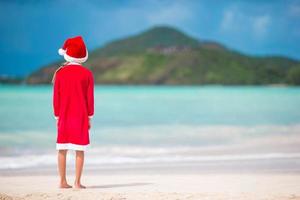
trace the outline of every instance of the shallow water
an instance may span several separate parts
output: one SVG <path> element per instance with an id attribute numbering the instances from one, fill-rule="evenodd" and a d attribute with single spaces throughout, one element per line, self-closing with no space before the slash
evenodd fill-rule
<path id="1" fill-rule="evenodd" d="M 95 115 L 92 122 L 90 154 L 93 158 L 89 165 L 98 165 L 106 163 L 123 163 L 172 162 L 189 162 L 193 161 L 204 162 L 208 159 L 216 160 L 229 159 L 263 159 L 288 158 L 299 159 L 300 147 L 300 87 L 253 87 L 191 86 L 96 86 L 95 91 Z M 55 143 L 56 137 L 55 122 L 52 111 L 52 86 L 16 86 L 0 85 L 0 162 L 7 163 L 0 168 L 4 169 L 28 167 L 55 164 Z M 27 165 L 25 160 L 31 160 Z M 39 156 L 40 152 L 44 156 Z"/>

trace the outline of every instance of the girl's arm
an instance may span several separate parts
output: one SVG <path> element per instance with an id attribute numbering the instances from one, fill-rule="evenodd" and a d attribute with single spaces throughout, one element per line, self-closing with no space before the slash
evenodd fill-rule
<path id="1" fill-rule="evenodd" d="M 89 81 L 87 93 L 87 102 L 88 106 L 87 111 L 88 109 L 88 115 L 90 119 L 93 117 L 94 113 L 94 80 L 92 72 L 91 74 L 90 72 Z"/>
<path id="2" fill-rule="evenodd" d="M 60 104 L 60 94 L 59 85 L 60 87 L 59 79 L 59 75 L 58 77 L 56 73 L 56 75 L 53 85 L 54 83 L 53 90 L 53 103 L 54 115 L 57 120 L 59 116 Z"/>

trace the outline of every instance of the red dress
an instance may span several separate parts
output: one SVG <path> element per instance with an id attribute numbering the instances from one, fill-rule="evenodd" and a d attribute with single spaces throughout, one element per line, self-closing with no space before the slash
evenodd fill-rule
<path id="1" fill-rule="evenodd" d="M 89 143 L 89 119 L 94 115 L 94 82 L 92 72 L 88 69 L 77 63 L 70 63 L 60 68 L 56 73 L 53 89 L 53 105 L 55 118 L 58 118 L 56 149 L 62 149 L 85 150 Z"/>

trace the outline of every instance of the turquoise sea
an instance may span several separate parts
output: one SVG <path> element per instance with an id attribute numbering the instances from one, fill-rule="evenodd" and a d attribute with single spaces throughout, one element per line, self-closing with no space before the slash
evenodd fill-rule
<path id="1" fill-rule="evenodd" d="M 299 164 L 300 156 L 300 88 L 296 87 L 212 86 L 95 86 L 95 112 L 90 133 L 91 143 L 90 148 L 87 153 L 87 165 L 94 168 L 108 164 L 119 165 L 133 164 L 194 162 L 255 160 L 278 159 L 291 159 Z M 44 166 L 52 167 L 56 162 L 55 152 L 56 131 L 52 108 L 52 86 L 23 86 L 0 85 L 0 170 L 15 169 L 20 169 Z"/>

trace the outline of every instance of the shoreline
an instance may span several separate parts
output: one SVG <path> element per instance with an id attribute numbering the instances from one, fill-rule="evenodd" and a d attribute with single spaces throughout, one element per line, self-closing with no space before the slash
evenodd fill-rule
<path id="1" fill-rule="evenodd" d="M 243 174 L 247 173 L 260 174 L 300 174 L 300 158 L 286 158 L 284 159 L 269 159 L 247 160 L 233 160 L 229 161 L 223 160 L 215 161 L 193 162 L 159 162 L 151 163 L 111 164 L 113 163 L 106 164 L 90 165 L 86 164 L 84 167 L 84 171 L 87 175 L 91 174 L 99 175 L 116 174 L 124 175 L 129 174 L 135 175 L 146 174 L 150 175 L 155 174 L 226 174 Z M 25 176 L 29 175 L 33 176 L 46 175 L 57 175 L 57 165 L 45 166 L 39 166 L 16 169 L 0 169 L 0 177 L 21 176 Z M 69 159 L 67 162 L 67 171 L 72 174 L 75 170 L 74 165 L 74 159 Z"/>

